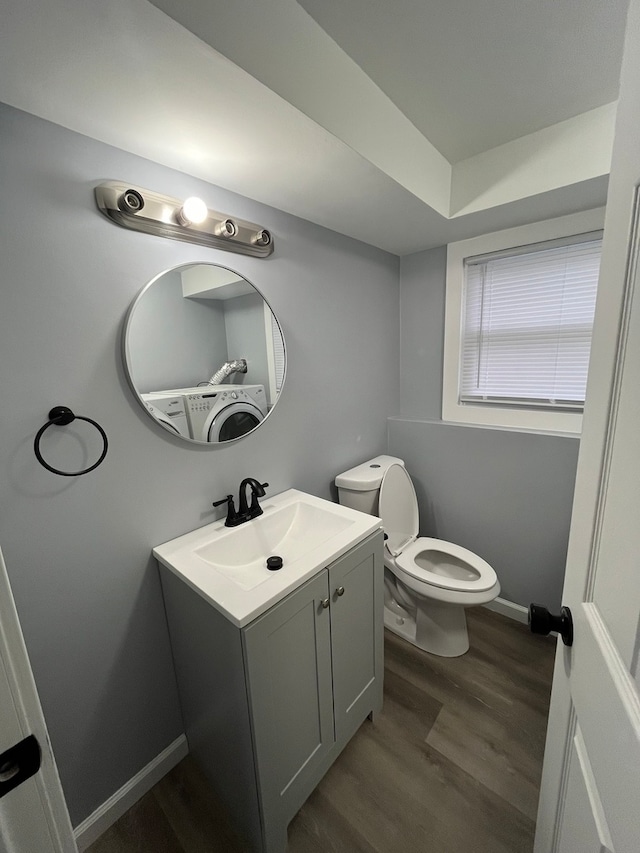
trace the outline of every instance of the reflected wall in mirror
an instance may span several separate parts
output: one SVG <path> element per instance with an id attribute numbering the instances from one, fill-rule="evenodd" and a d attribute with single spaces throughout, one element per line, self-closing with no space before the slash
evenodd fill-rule
<path id="1" fill-rule="evenodd" d="M 130 385 L 148 414 L 170 432 L 188 441 L 211 444 L 237 439 L 255 430 L 275 406 L 284 381 L 286 363 L 284 341 L 278 321 L 260 292 L 238 273 L 215 264 L 200 263 L 180 266 L 162 273 L 146 285 L 131 306 L 125 323 L 123 343 L 124 363 Z"/>

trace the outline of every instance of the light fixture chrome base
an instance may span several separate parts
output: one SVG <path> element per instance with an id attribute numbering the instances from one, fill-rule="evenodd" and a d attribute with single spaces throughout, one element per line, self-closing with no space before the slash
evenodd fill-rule
<path id="1" fill-rule="evenodd" d="M 120 226 L 158 236 L 189 242 L 256 257 L 267 257 L 273 252 L 274 246 L 272 234 L 261 226 L 214 211 L 208 210 L 205 220 L 197 224 L 185 220 L 182 210 L 183 201 L 128 184 L 111 181 L 96 186 L 95 195 L 97 206 L 107 217 Z"/>

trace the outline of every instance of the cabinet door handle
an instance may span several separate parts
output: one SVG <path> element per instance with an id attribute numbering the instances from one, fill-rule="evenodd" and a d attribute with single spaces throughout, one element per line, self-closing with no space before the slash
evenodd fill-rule
<path id="1" fill-rule="evenodd" d="M 330 605 L 330 602 L 329 598 L 328 598 L 321 600 L 321 604 L 323 609 L 327 609 Z"/>
<path id="2" fill-rule="evenodd" d="M 336 591 L 337 596 L 341 596 L 344 594 L 345 590 L 343 586 L 341 586 L 337 588 Z"/>

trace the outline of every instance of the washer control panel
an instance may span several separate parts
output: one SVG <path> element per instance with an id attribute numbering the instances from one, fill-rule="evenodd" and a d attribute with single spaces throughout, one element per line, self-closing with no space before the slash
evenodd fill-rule
<path id="1" fill-rule="evenodd" d="M 215 405 L 225 402 L 229 403 L 239 401 L 244 401 L 253 402 L 253 398 L 243 390 L 234 390 L 225 391 L 203 391 L 203 393 L 192 393 L 185 395 L 187 407 L 190 412 L 208 412 Z"/>
<path id="2" fill-rule="evenodd" d="M 188 411 L 192 413 L 207 413 L 215 406 L 228 405 L 235 402 L 247 402 L 258 406 L 265 415 L 265 394 L 263 386 L 256 385 L 243 388 L 239 386 L 223 389 L 219 387 L 215 390 L 204 387 L 201 392 L 192 392 L 184 395 Z"/>

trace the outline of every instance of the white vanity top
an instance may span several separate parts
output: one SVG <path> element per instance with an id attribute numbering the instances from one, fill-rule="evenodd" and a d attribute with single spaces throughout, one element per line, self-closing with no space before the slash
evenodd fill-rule
<path id="1" fill-rule="evenodd" d="M 382 526 L 380 519 L 294 489 L 290 489 L 261 503 L 263 515 L 235 527 L 226 527 L 222 519 L 153 548 L 155 558 L 177 575 L 238 627 L 244 627 L 293 590 Z M 282 569 L 271 571 L 266 566 L 266 558 L 279 555 L 283 561 Z"/>

